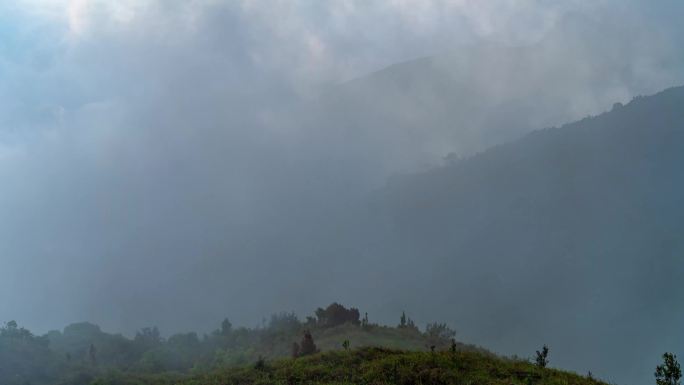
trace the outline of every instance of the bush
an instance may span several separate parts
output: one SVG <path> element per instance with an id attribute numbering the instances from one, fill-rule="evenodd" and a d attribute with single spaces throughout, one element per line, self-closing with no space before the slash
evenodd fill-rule
<path id="1" fill-rule="evenodd" d="M 456 336 L 456 332 L 450 328 L 444 323 L 427 323 L 425 334 L 430 344 L 438 346 L 445 346 L 449 344 L 451 340 Z"/>

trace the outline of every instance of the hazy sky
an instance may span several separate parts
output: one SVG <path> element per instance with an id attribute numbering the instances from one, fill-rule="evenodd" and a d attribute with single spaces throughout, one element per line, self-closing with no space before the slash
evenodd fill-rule
<path id="1" fill-rule="evenodd" d="M 606 110 L 612 103 L 681 83 L 684 47 L 679 18 L 684 6 L 676 1 L 640 2 L 624 0 L 561 1 L 391 0 L 328 1 L 22 0 L 0 0 L 0 287 L 0 320 L 14 319 L 40 332 L 85 319 L 100 323 L 110 330 L 130 331 L 153 322 L 164 326 L 164 331 L 213 325 L 229 311 L 239 324 L 252 324 L 268 313 L 283 310 L 306 311 L 335 298 L 324 255 L 315 260 L 315 246 L 302 245 L 289 235 L 293 228 L 329 215 L 320 210 L 343 211 L 346 203 L 383 182 L 390 173 L 403 171 L 426 159 L 438 159 L 460 146 L 457 139 L 426 124 L 413 128 L 406 140 L 395 141 L 393 127 L 383 127 L 380 139 L 363 144 L 339 131 L 344 120 L 329 125 L 307 120 L 306 111 L 323 94 L 335 91 L 337 85 L 399 62 L 430 55 L 470 53 L 481 47 L 542 47 L 534 68 L 506 68 L 505 77 L 526 74 L 515 83 L 489 81 L 485 94 L 535 96 L 520 88 L 529 83 L 540 87 L 549 77 L 572 87 L 549 87 L 542 93 L 552 100 L 539 124 L 556 124 Z M 209 271 L 226 279 L 225 292 L 197 293 L 195 283 L 222 278 L 202 275 Z M 306 291 L 296 273 L 321 272 L 316 293 Z M 337 294 L 340 299 L 372 306 L 386 300 L 361 298 L 351 291 Z M 469 84 L 486 84 L 461 71 L 452 77 Z M 176 321 L 167 318 L 180 308 L 188 312 Z M 470 64 L 485 69 L 497 57 L 487 54 L 488 62 Z M 497 79 L 497 74 L 478 74 L 480 80 Z M 394 96 L 386 95 L 390 108 Z"/>

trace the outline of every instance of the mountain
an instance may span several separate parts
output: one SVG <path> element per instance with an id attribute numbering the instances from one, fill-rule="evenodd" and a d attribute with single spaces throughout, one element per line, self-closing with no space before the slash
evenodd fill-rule
<path id="1" fill-rule="evenodd" d="M 61 289 L 68 302 L 57 306 L 43 297 L 35 284 L 8 278 L 16 290 L 29 293 L 39 305 L 8 304 L 12 317 L 38 320 L 34 328 L 45 332 L 50 327 L 35 310 L 54 305 L 53 318 L 65 324 L 85 318 L 107 329 L 130 334 L 140 325 L 156 325 L 169 332 L 191 328 L 206 330 L 227 314 L 240 324 L 252 325 L 274 309 L 303 312 L 319 303 L 339 300 L 358 303 L 383 320 L 394 319 L 405 308 L 397 292 L 372 302 L 367 290 L 377 288 L 377 275 L 391 265 L 395 253 L 385 254 L 374 245 L 385 237 L 384 219 L 368 215 L 362 202 L 369 191 L 382 186 L 388 175 L 437 165 L 447 153 L 467 156 L 539 128 L 567 121 L 608 108 L 614 100 L 624 100 L 654 82 L 639 81 L 639 72 L 629 63 L 613 74 L 616 54 L 587 70 L 562 54 L 565 46 L 546 40 L 530 46 L 509 47 L 499 44 L 475 44 L 447 54 L 400 63 L 335 87 L 305 102 L 293 97 L 292 105 L 273 107 L 267 99 L 263 110 L 245 110 L 245 117 L 232 117 L 231 109 L 195 121 L 188 115 L 178 122 L 193 138 L 178 137 L 173 148 L 156 141 L 144 170 L 123 148 L 111 151 L 123 157 L 116 167 L 131 167 L 112 176 L 94 169 L 95 163 L 78 161 L 90 178 L 65 165 L 59 172 L 75 179 L 60 179 L 63 187 L 51 194 L 47 209 L 29 218 L 34 203 L 7 204 L 8 217 L 25 217 L 24 225 L 11 226 L 4 233 L 8 245 L 39 258 L 55 260 L 40 244 L 65 245 L 55 255 L 71 255 L 74 261 L 62 264 L 57 275 L 48 263 L 33 273 L 38 281 Z M 23 189 L 38 191 L 54 190 L 49 179 L 26 186 L 20 177 L 9 191 L 23 197 Z M 106 221 L 91 217 L 103 204 L 132 209 L 132 216 L 117 208 Z M 87 180 L 86 199 L 74 206 L 70 186 Z M 25 164 L 27 175 L 51 162 L 42 158 Z M 223 122 L 244 126 L 246 141 L 233 133 Z M 150 198 L 157 186 L 174 186 L 159 192 L 165 199 Z M 68 227 L 45 219 L 71 217 Z M 98 233 L 81 248 L 83 233 Z M 200 140 L 202 129 L 206 124 L 211 140 Z M 356 265 L 344 266 L 346 259 L 364 259 Z M 354 269 L 347 277 L 332 272 Z M 130 185 L 136 192 L 122 193 L 120 189 Z M 178 156 L 182 168 L 168 159 Z M 214 100 L 211 105 L 223 106 L 224 100 Z M 410 272 L 398 280 L 413 279 Z M 178 315 L 178 303 L 187 310 Z M 36 233 L 31 239 L 21 235 Z"/>
<path id="2" fill-rule="evenodd" d="M 237 157 L 231 166 L 222 164 L 218 155 L 209 157 L 214 172 L 193 180 L 199 192 L 170 199 L 159 207 L 140 189 L 141 226 L 110 239 L 106 226 L 96 254 L 105 259 L 64 266 L 81 285 L 72 286 L 68 303 L 49 302 L 55 313 L 74 314 L 112 330 L 130 334 L 141 325 L 157 325 L 164 333 L 196 329 L 207 332 L 226 315 L 240 325 L 251 325 L 273 310 L 304 312 L 316 304 L 339 301 L 357 304 L 377 320 L 394 322 L 404 309 L 421 325 L 438 319 L 449 322 L 464 340 L 508 354 L 529 352 L 548 342 L 555 353 L 553 364 L 601 374 L 622 374 L 620 380 L 649 377 L 662 350 L 675 350 L 670 339 L 679 335 L 681 291 L 673 283 L 681 272 L 677 257 L 681 250 L 679 192 L 681 90 L 677 89 L 649 98 L 641 98 L 608 113 L 556 129 L 541 130 L 509 144 L 500 144 L 534 130 L 602 110 L 638 91 L 632 70 L 622 68 L 613 76 L 598 76 L 606 71 L 577 67 L 577 61 L 562 60 L 563 46 L 543 45 L 510 49 L 494 45 L 463 49 L 457 53 L 399 64 L 344 84 L 299 108 L 257 117 L 273 124 L 268 146 L 259 147 L 260 161 Z M 367 204 L 365 193 L 372 187 L 382 186 L 386 173 L 432 164 L 451 151 L 457 154 L 446 166 L 394 179 Z M 233 183 L 228 172 L 234 164 L 248 178 L 246 183 Z M 145 220 L 168 215 L 173 232 Z M 634 331 L 645 328 L 653 335 L 629 341 Z M 79 274 L 92 263 L 102 266 L 101 273 Z M 222 203 L 234 192 L 241 197 L 235 205 Z M 306 135 L 290 135 L 291 124 Z M 48 281 L 62 286 L 61 274 Z M 137 217 L 126 218 L 125 223 L 138 223 Z M 205 186 L 217 186 L 204 195 Z"/>
<path id="3" fill-rule="evenodd" d="M 681 350 L 682 330 L 684 292 L 678 282 L 683 273 L 684 238 L 681 231 L 684 214 L 684 177 L 684 88 L 679 86 L 649 97 L 638 97 L 626 105 L 616 104 L 611 111 L 559 127 L 536 131 L 520 139 L 425 172 L 395 177 L 376 195 L 376 208 L 392 225 L 392 235 L 382 243 L 393 245 L 381 253 L 394 255 L 394 265 L 409 266 L 415 278 L 400 285 L 417 308 L 442 309 L 440 317 L 454 316 L 456 326 L 478 343 L 505 351 L 544 342 L 556 347 L 558 362 L 565 366 L 620 374 L 610 378 L 627 384 L 649 378 L 654 360 L 664 350 Z"/>
<path id="4" fill-rule="evenodd" d="M 679 170 L 683 164 L 684 89 L 674 88 L 653 96 L 637 98 L 625 105 L 617 104 L 608 112 L 556 128 L 542 129 L 471 156 L 450 158 L 443 166 L 412 174 L 394 177 L 366 203 L 361 195 L 349 198 L 349 175 L 365 172 L 364 151 L 355 152 L 353 134 L 335 147 L 321 146 L 321 152 L 330 151 L 331 165 L 338 159 L 336 151 L 347 152 L 345 170 L 318 163 L 316 172 L 301 172 L 302 181 L 294 184 L 303 190 L 280 197 L 271 222 L 257 222 L 253 231 L 220 258 L 210 258 L 183 276 L 203 278 L 187 290 L 170 278 L 158 291 L 176 293 L 188 303 L 194 298 L 204 298 L 189 315 L 200 321 L 267 308 L 300 311 L 317 303 L 335 301 L 354 302 L 385 323 L 406 309 L 421 324 L 443 319 L 456 329 L 463 341 L 485 346 L 503 354 L 523 354 L 547 342 L 555 352 L 553 364 L 583 372 L 589 369 L 604 378 L 626 384 L 649 380 L 658 358 L 666 350 L 676 351 L 684 334 L 679 327 L 684 314 L 682 290 L 675 283 L 684 270 L 680 262 L 684 244 L 679 234 L 684 211 L 680 198 L 684 192 Z M 227 309 L 213 304 L 239 304 L 247 291 L 255 299 L 246 306 Z M 236 259 L 245 261 L 240 270 L 231 271 Z M 175 322 L 172 303 L 166 322 Z M 331 114 L 330 124 L 341 121 Z"/>
<path id="5" fill-rule="evenodd" d="M 325 151 L 334 153 L 336 158 L 355 156 L 365 168 L 373 167 L 379 157 L 390 171 L 413 169 L 433 164 L 441 157 L 451 152 L 464 156 L 469 156 L 493 146 L 513 140 L 533 130 L 560 124 L 603 111 L 616 101 L 626 101 L 634 95 L 645 92 L 654 92 L 660 88 L 646 88 L 638 81 L 639 73 L 628 63 L 616 72 L 612 56 L 588 69 L 578 64 L 576 60 L 567 60 L 563 45 L 559 47 L 557 39 L 551 37 L 534 44 L 519 46 L 509 46 L 493 43 L 464 46 L 453 52 L 399 63 L 334 87 L 305 106 L 297 116 L 305 116 L 305 126 L 311 127 L 311 141 L 325 144 Z"/>

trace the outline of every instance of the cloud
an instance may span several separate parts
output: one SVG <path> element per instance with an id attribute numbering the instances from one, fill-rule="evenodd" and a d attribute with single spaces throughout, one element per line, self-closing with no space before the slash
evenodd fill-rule
<path id="1" fill-rule="evenodd" d="M 681 51 L 671 30 L 651 28 L 659 22 L 640 15 L 641 6 L 621 1 L 582 2 L 488 1 L 171 1 L 23 0 L 15 5 L 2 5 L 4 45 L 0 49 L 0 181 L 0 256 L 3 267 L 0 279 L 0 319 L 17 318 L 39 331 L 86 318 L 127 332 L 148 322 L 166 322 L 166 328 L 209 327 L 225 308 L 242 309 L 237 322 L 250 323 L 278 306 L 303 307 L 333 292 L 323 238 L 301 243 L 322 223 L 328 223 L 392 172 L 413 169 L 425 159 L 433 161 L 462 145 L 454 122 L 466 124 L 471 114 L 432 126 L 428 109 L 420 110 L 420 103 L 455 109 L 432 93 L 447 78 L 457 84 L 478 86 L 453 104 L 469 106 L 483 119 L 497 120 L 490 110 L 478 112 L 481 105 L 515 113 L 544 110 L 533 117 L 539 124 L 580 117 L 638 93 L 653 91 L 682 80 L 674 54 Z M 315 110 L 321 96 L 340 91 L 336 85 L 400 61 L 448 51 L 459 60 L 435 62 L 442 76 L 434 87 L 397 88 L 395 93 L 373 88 L 356 101 L 401 119 L 402 127 L 381 124 L 388 121 L 378 118 L 352 127 L 354 109 Z M 474 133 L 472 143 L 498 143 L 513 134 L 500 132 Z M 304 301 L 291 293 L 309 293 L 299 275 L 309 273 L 320 289 Z M 194 311 L 178 318 L 159 316 L 177 311 L 174 298 L 185 298 Z M 506 53 L 528 51 L 540 55 L 518 60 Z M 556 82 L 566 88 L 546 87 L 546 80 L 566 76 Z M 544 96 L 541 107 L 528 107 L 538 95 Z M 620 14 L 619 20 L 606 24 L 612 14 Z M 200 298 L 194 287 L 209 291 Z M 505 104 L 524 98 L 522 106 Z"/>
<path id="2" fill-rule="evenodd" d="M 365 204 L 368 191 L 384 183 L 388 175 L 433 164 L 452 151 L 465 155 L 519 136 L 533 128 L 559 124 L 610 108 L 611 104 L 682 82 L 682 35 L 677 17 L 682 5 L 618 0 L 548 2 L 544 1 L 390 0 L 322 1 L 24 0 L 0 4 L 0 298 L 0 321 L 14 319 L 40 333 L 81 319 L 99 323 L 107 330 L 128 332 L 155 323 L 165 332 L 192 329 L 209 330 L 227 315 L 237 324 L 252 324 L 271 311 L 295 310 L 302 314 L 333 299 L 364 307 L 378 320 L 393 321 L 405 298 L 375 298 L 367 293 L 391 293 L 381 280 L 393 255 L 376 255 L 377 244 L 357 243 L 367 229 L 379 244 L 388 228 L 369 220 Z M 434 59 L 415 61 L 366 77 L 368 73 L 395 63 L 434 54 Z M 391 264 L 397 280 L 416 271 L 407 264 Z M 425 312 L 444 311 L 421 299 Z"/>

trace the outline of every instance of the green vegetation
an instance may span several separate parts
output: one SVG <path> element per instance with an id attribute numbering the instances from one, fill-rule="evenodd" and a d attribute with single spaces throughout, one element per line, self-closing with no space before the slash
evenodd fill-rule
<path id="1" fill-rule="evenodd" d="M 148 377 L 109 377 L 98 380 L 96 385 L 139 385 L 146 384 L 169 385 L 215 385 L 238 384 L 250 385 L 283 384 L 418 384 L 475 384 L 508 385 L 512 384 L 585 385 L 604 384 L 599 381 L 571 373 L 550 369 L 543 369 L 526 361 L 505 359 L 486 352 L 469 350 L 452 352 L 446 351 L 432 353 L 426 352 L 411 352 L 380 348 L 364 348 L 351 351 L 332 351 L 296 359 L 281 359 L 258 366 L 219 369 L 209 373 L 186 377 L 166 378 L 152 376 Z"/>
<path id="2" fill-rule="evenodd" d="M 0 328 L 0 385 L 86 385 L 106 379 L 116 385 L 125 379 L 125 383 L 155 383 L 184 377 L 193 374 L 200 374 L 223 368 L 248 367 L 258 371 L 266 371 L 268 362 L 285 358 L 301 358 L 331 351 L 351 351 L 351 347 L 360 348 L 373 346 L 405 350 L 447 349 L 455 333 L 444 324 L 432 323 L 423 333 L 416 327 L 389 327 L 371 323 L 366 314 L 361 320 L 359 310 L 334 303 L 324 309 L 320 308 L 315 311 L 315 316 L 302 321 L 293 313 L 274 314 L 266 326 L 254 328 L 234 327 L 228 319 L 223 320 L 216 331 L 200 336 L 196 333 L 180 333 L 164 338 L 155 326 L 140 329 L 132 339 L 119 334 L 110 334 L 101 330 L 99 326 L 86 322 L 69 325 L 62 331 L 52 331 L 43 336 L 36 336 L 13 321 Z"/>
<path id="3" fill-rule="evenodd" d="M 548 364 L 549 360 L 548 361 L 549 348 L 545 345 L 544 345 L 541 351 L 536 351 L 536 355 L 535 362 L 537 366 L 541 368 L 545 368 Z"/>
<path id="4" fill-rule="evenodd" d="M 677 360 L 675 355 L 671 353 L 663 353 L 663 364 L 657 366 L 654 374 L 656 378 L 657 385 L 679 385 L 681 384 L 680 380 L 682 376 L 681 368 Z"/>
<path id="5" fill-rule="evenodd" d="M 367 315 L 361 320 L 357 309 L 348 309 L 338 304 L 333 304 L 301 322 L 293 313 L 274 314 L 267 326 L 255 328 L 235 328 L 226 318 L 214 332 L 199 337 L 196 333 L 183 333 L 164 338 L 156 327 L 142 328 L 132 339 L 103 332 L 97 325 L 82 323 L 67 326 L 63 332 L 53 331 L 44 336 L 36 336 L 13 321 L 0 328 L 0 385 L 186 385 L 271 384 L 537 384 L 579 385 L 603 383 L 589 375 L 585 377 L 547 367 L 549 349 L 545 346 L 538 353 L 535 361 L 499 357 L 479 347 L 460 343 L 455 340 L 455 332 L 443 323 L 429 323 L 423 332 L 403 313 L 397 327 L 383 326 L 369 322 Z M 676 358 L 670 353 L 664 355 L 664 364 L 656 368 L 657 385 L 679 385 L 681 374 Z"/>

